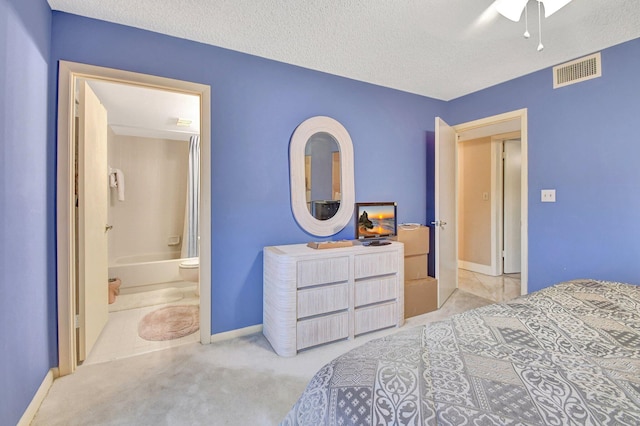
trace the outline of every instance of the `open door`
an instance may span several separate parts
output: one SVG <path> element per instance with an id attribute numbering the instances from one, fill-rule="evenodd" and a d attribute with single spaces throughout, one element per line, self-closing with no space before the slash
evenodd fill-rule
<path id="1" fill-rule="evenodd" d="M 438 284 L 438 308 L 440 308 L 458 286 L 457 243 L 456 188 L 456 175 L 457 171 L 456 162 L 456 131 L 437 116 L 435 122 L 435 219 L 433 223 L 435 231 L 435 239 L 436 261 L 435 273 Z"/>
<path id="2" fill-rule="evenodd" d="M 77 257 L 77 322 L 77 350 L 78 362 L 84 361 L 94 345 L 108 319 L 108 245 L 107 234 L 108 182 L 107 149 L 107 112 L 86 81 L 79 81 L 78 130 L 78 170 L 77 229 L 78 242 Z"/>

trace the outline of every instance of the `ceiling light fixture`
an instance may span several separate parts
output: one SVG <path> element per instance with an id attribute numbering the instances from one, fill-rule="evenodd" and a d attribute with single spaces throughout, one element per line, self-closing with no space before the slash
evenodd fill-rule
<path id="1" fill-rule="evenodd" d="M 524 10 L 525 13 L 525 30 L 524 37 L 529 39 L 527 7 L 529 0 L 496 0 L 495 3 L 496 10 L 505 17 L 515 22 L 519 21 Z M 572 0 L 535 0 L 538 4 L 538 19 L 539 43 L 537 49 L 539 51 L 543 50 L 541 31 L 541 3 L 544 3 L 545 19 L 569 3 Z"/>

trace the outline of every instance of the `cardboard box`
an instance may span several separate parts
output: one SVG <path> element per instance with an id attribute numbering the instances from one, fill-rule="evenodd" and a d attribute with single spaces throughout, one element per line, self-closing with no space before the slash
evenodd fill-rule
<path id="1" fill-rule="evenodd" d="M 431 277 L 418 280 L 405 280 L 404 297 L 405 311 L 404 309 L 405 318 L 407 318 L 419 315 L 433 311 L 437 309 L 437 280 Z"/>
<path id="2" fill-rule="evenodd" d="M 404 256 L 411 256 L 421 254 L 429 254 L 429 227 L 415 224 L 417 225 L 399 225 L 397 229 L 398 233 L 396 240 L 404 244 Z"/>
<path id="3" fill-rule="evenodd" d="M 418 254 L 420 255 L 404 256 L 404 279 L 408 281 L 409 280 L 423 279 L 428 277 L 428 261 L 427 254 Z"/>

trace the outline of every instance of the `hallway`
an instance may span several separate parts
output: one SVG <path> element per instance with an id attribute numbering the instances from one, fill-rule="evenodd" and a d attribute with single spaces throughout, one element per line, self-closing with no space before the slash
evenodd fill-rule
<path id="1" fill-rule="evenodd" d="M 495 277 L 473 272 L 463 269 L 458 269 L 458 289 L 495 302 L 505 302 L 521 295 L 521 287 L 520 274 L 507 274 Z"/>

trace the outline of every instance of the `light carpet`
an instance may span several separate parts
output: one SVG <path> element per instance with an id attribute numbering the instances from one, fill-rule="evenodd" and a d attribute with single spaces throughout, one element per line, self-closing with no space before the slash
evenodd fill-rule
<path id="1" fill-rule="evenodd" d="M 262 334 L 258 333 L 208 345 L 191 344 L 105 363 L 81 366 L 74 374 L 56 379 L 33 421 L 31 426 L 88 425 L 244 425 L 258 426 L 278 424 L 291 408 L 317 370 L 334 358 L 372 339 L 445 318 L 453 314 L 488 304 L 492 302 L 457 289 L 440 310 L 408 319 L 404 327 L 389 329 L 305 351 L 294 357 L 286 358 L 277 356 Z"/>

